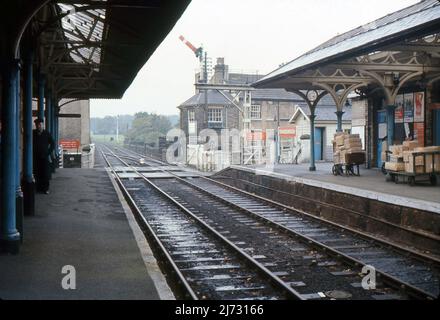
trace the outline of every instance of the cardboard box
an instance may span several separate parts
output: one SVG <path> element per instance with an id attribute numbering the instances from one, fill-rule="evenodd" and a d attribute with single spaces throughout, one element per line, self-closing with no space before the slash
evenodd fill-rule
<path id="1" fill-rule="evenodd" d="M 412 173 L 420 173 L 424 173 L 424 166 L 415 166 L 415 172 L 414 171 L 414 169 L 412 163 L 405 163 L 405 172 Z"/>
<path id="2" fill-rule="evenodd" d="M 385 162 L 385 168 L 386 170 L 397 171 L 404 171 L 405 169 L 405 163 L 401 162 Z"/>
<path id="3" fill-rule="evenodd" d="M 405 162 L 409 162 L 410 157 L 412 157 L 412 151 L 403 151 L 403 161 Z"/>
<path id="4" fill-rule="evenodd" d="M 403 157 L 403 156 L 394 155 L 390 155 L 389 162 L 404 162 Z"/>
<path id="5" fill-rule="evenodd" d="M 435 152 L 440 151 L 440 146 L 430 146 L 422 148 L 424 149 L 424 152 Z"/>
<path id="6" fill-rule="evenodd" d="M 359 142 L 362 140 L 358 137 L 352 137 L 346 136 L 344 140 L 346 143 L 349 142 Z"/>
<path id="7" fill-rule="evenodd" d="M 438 154 L 434 155 L 430 154 L 426 154 L 428 155 L 425 155 L 426 167 L 426 172 L 430 173 L 435 172 L 440 172 L 440 155 Z"/>
<path id="8" fill-rule="evenodd" d="M 426 155 L 422 154 L 415 156 L 412 153 L 409 157 L 409 159 L 408 163 L 412 164 L 414 160 L 416 166 L 423 166 L 424 164 L 424 160 L 425 156 Z"/>
<path id="9" fill-rule="evenodd" d="M 362 147 L 352 147 L 346 150 L 347 152 L 347 153 L 351 154 L 352 153 L 356 153 L 363 152 Z"/>
<path id="10" fill-rule="evenodd" d="M 355 149 L 358 150 L 362 150 L 362 145 L 360 144 L 353 144 L 349 145 L 345 145 L 345 150 Z"/>
<path id="11" fill-rule="evenodd" d="M 344 135 L 340 135 L 335 137 L 336 145 L 340 146 L 343 145 L 344 145 L 344 139 L 345 139 Z"/>
<path id="12" fill-rule="evenodd" d="M 385 152 L 381 152 L 381 161 L 383 162 L 387 161 L 386 154 Z"/>
<path id="13" fill-rule="evenodd" d="M 403 146 L 407 148 L 407 150 L 413 150 L 419 146 L 419 144 L 417 140 L 414 140 L 410 141 L 405 141 L 403 142 Z"/>
<path id="14" fill-rule="evenodd" d="M 391 146 L 390 147 L 390 151 L 391 151 L 393 155 L 398 155 L 403 153 L 403 146 L 401 145 L 393 145 Z"/>
<path id="15" fill-rule="evenodd" d="M 413 150 L 416 152 L 435 152 L 440 151 L 440 146 L 430 146 L 428 147 L 418 147 Z"/>

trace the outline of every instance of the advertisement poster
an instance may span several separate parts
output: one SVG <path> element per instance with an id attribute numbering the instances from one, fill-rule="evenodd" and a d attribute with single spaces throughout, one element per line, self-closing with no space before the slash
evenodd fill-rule
<path id="1" fill-rule="evenodd" d="M 419 146 L 424 146 L 424 123 L 422 122 L 415 122 L 414 125 L 414 140 L 416 140 L 419 142 Z"/>
<path id="2" fill-rule="evenodd" d="M 423 122 L 424 120 L 424 92 L 418 92 L 414 93 L 414 122 Z"/>
<path id="3" fill-rule="evenodd" d="M 412 93 L 406 93 L 408 94 L 404 94 L 404 122 L 413 122 L 414 120 L 414 94 Z"/>
<path id="4" fill-rule="evenodd" d="M 404 110 L 403 101 L 404 103 L 403 97 L 404 99 L 403 95 L 397 95 L 395 101 L 396 106 L 395 113 L 395 123 L 403 123 L 404 119 Z"/>

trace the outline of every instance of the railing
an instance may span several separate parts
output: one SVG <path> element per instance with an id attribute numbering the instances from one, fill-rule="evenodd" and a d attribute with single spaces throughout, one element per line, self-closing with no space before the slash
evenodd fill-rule
<path id="1" fill-rule="evenodd" d="M 295 157 L 294 158 L 294 164 L 298 164 L 298 159 L 302 152 L 302 147 L 300 144 L 300 147 Z"/>

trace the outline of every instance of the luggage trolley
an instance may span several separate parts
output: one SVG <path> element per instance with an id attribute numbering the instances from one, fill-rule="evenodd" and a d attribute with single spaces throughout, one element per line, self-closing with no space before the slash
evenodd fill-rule
<path id="1" fill-rule="evenodd" d="M 410 186 L 414 186 L 418 182 L 427 181 L 432 185 L 436 185 L 437 181 L 436 174 L 440 174 L 440 168 L 437 166 L 435 166 L 435 160 L 436 156 L 440 156 L 440 151 L 426 151 L 422 152 L 413 152 L 411 155 L 413 159 L 412 160 L 413 165 L 412 172 L 400 171 L 386 170 L 387 174 L 387 181 L 393 181 L 397 184 L 401 178 L 404 182 L 406 179 Z M 416 163 L 416 157 L 420 157 L 423 156 L 423 165 L 417 166 Z M 427 161 L 427 156 L 430 156 L 431 161 Z"/>
<path id="2" fill-rule="evenodd" d="M 345 163 L 335 163 L 332 168 L 332 171 L 333 175 L 342 175 L 344 174 L 348 176 L 351 175 L 360 176 L 359 168 L 359 164 L 360 165 L 365 163 L 365 153 L 361 152 L 357 153 L 354 153 L 348 154 L 347 153 L 345 157 L 346 161 Z"/>

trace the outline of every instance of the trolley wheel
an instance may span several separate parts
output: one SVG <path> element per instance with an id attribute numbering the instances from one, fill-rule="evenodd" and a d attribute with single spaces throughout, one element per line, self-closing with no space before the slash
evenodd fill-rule
<path id="1" fill-rule="evenodd" d="M 385 175 L 387 174 L 387 170 L 385 168 L 385 162 L 383 162 L 381 168 L 382 173 Z"/>
<path id="2" fill-rule="evenodd" d="M 338 175 L 337 170 L 337 168 L 335 164 L 332 166 L 332 171 L 333 175 L 336 175 L 334 176 Z"/>
<path id="3" fill-rule="evenodd" d="M 431 174 L 433 175 L 430 175 L 430 182 L 432 186 L 436 185 L 437 181 L 436 175 L 435 174 Z"/>
<path id="4" fill-rule="evenodd" d="M 391 173 L 387 172 L 386 179 L 387 182 L 394 181 L 395 179 L 394 175 Z"/>
<path id="5" fill-rule="evenodd" d="M 410 186 L 415 186 L 415 178 L 414 176 L 410 176 L 409 178 L 408 176 L 408 181 Z"/>

